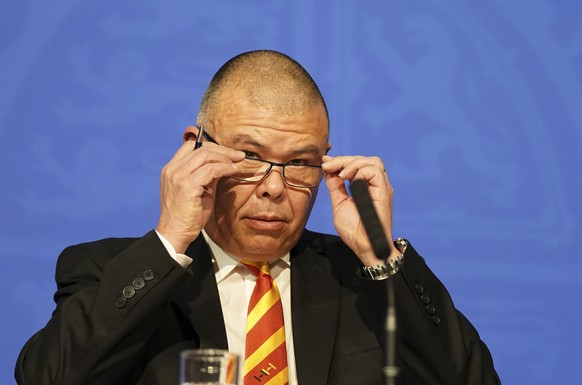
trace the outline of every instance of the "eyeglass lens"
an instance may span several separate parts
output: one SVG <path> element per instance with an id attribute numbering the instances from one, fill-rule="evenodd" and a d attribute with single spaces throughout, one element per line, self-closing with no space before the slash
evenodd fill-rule
<path id="1" fill-rule="evenodd" d="M 290 185 L 304 187 L 311 187 L 316 186 L 320 182 L 323 172 L 320 168 L 314 167 L 295 165 L 285 165 L 283 173 L 286 182 Z M 265 177 L 272 167 L 270 163 L 259 160 L 250 159 L 246 159 L 239 163 L 238 164 L 238 172 L 231 176 L 236 179 L 244 181 L 255 182 L 259 181 Z"/>

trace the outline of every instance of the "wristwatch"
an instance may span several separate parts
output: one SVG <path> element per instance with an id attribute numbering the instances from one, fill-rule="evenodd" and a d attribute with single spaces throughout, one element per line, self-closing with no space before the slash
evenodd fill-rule
<path id="1" fill-rule="evenodd" d="M 387 259 L 384 263 L 378 265 L 372 266 L 362 266 L 360 269 L 360 273 L 364 278 L 372 280 L 383 280 L 388 278 L 397 273 L 404 262 L 404 256 L 408 243 L 404 238 L 398 237 L 394 242 L 397 248 L 401 254 L 390 260 Z"/>

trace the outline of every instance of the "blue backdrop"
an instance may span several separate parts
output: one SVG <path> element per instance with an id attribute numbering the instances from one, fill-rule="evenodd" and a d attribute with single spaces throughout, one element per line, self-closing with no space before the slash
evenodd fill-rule
<path id="1" fill-rule="evenodd" d="M 0 5 L 0 258 L 0 385 L 13 384 L 12 370 L 20 346 L 51 317 L 55 258 L 64 246 L 107 236 L 140 236 L 155 226 L 157 220 L 159 171 L 179 146 L 183 128 L 194 121 L 200 97 L 212 74 L 226 59 L 249 49 L 268 48 L 284 51 L 302 63 L 318 81 L 329 105 L 332 125 L 332 154 L 381 155 L 395 187 L 395 234 L 408 237 L 448 287 L 458 307 L 472 320 L 489 346 L 504 384 L 581 384 L 581 284 L 582 96 L 582 2 L 574 0 L 279 1 L 81 1 L 1 0 Z M 333 233 L 327 191 L 323 186 L 309 228 Z"/>

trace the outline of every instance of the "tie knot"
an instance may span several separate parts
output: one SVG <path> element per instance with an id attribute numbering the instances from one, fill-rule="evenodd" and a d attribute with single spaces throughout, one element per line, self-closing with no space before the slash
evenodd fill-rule
<path id="1" fill-rule="evenodd" d="M 248 268 L 257 276 L 261 273 L 265 274 L 266 275 L 270 275 L 269 264 L 268 262 L 264 261 L 256 261 L 244 260 L 239 261 Z"/>

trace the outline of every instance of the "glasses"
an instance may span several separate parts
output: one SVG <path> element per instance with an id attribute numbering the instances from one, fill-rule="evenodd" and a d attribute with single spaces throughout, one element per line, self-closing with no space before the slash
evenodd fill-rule
<path id="1" fill-rule="evenodd" d="M 237 163 L 238 171 L 229 177 L 243 182 L 256 183 L 261 181 L 269 175 L 274 166 L 281 167 L 283 179 L 286 184 L 293 187 L 306 188 L 318 187 L 323 177 L 324 173 L 320 165 L 301 165 L 273 162 L 246 156 L 243 161 Z M 218 144 L 205 130 L 203 126 L 196 125 L 199 130 L 199 134 L 196 140 L 196 148 L 200 148 L 203 138 L 207 141 Z"/>

